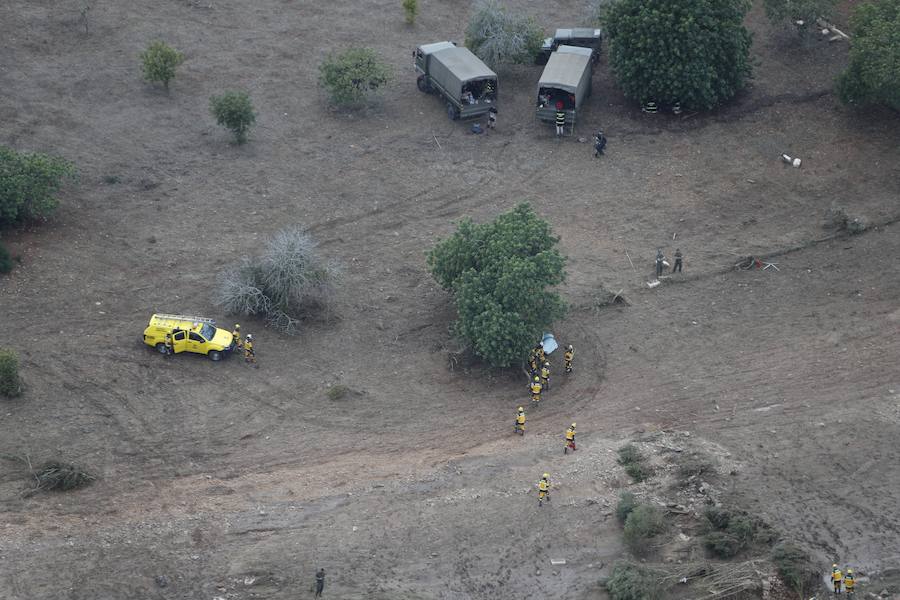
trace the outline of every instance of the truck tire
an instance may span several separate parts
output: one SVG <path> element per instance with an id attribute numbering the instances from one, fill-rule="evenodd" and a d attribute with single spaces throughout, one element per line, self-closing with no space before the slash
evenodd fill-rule
<path id="1" fill-rule="evenodd" d="M 158 343 L 155 345 L 155 349 L 158 353 L 163 354 L 167 354 L 167 349 L 164 343 Z"/>
<path id="2" fill-rule="evenodd" d="M 432 89 L 424 75 L 422 75 L 417 78 L 417 86 L 419 90 L 424 93 L 431 93 Z"/>
<path id="3" fill-rule="evenodd" d="M 447 110 L 448 118 L 453 121 L 457 120 L 460 116 L 459 111 L 451 102 L 447 102 Z"/>
<path id="4" fill-rule="evenodd" d="M 222 358 L 222 353 L 218 351 L 212 350 L 208 352 L 207 356 L 213 361 L 220 361 Z"/>

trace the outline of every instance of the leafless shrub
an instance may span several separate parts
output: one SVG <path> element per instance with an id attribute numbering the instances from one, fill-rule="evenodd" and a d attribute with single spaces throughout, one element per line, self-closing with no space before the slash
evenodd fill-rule
<path id="1" fill-rule="evenodd" d="M 298 333 L 302 320 L 323 313 L 329 317 L 334 293 L 333 285 L 334 269 L 325 262 L 317 252 L 314 240 L 300 229 L 294 228 L 281 231 L 269 242 L 261 257 L 245 258 L 224 270 L 220 277 L 219 284 L 213 300 L 231 314 L 265 316 L 268 325 L 284 333 L 291 335 Z"/>

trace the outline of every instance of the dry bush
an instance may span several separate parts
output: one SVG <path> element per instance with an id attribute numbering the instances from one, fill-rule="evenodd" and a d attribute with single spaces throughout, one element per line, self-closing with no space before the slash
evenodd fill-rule
<path id="1" fill-rule="evenodd" d="M 301 323 L 304 319 L 324 314 L 328 317 L 333 301 L 334 269 L 325 262 L 317 252 L 314 240 L 298 228 L 282 230 L 269 242 L 261 256 L 251 258 L 245 257 L 222 272 L 214 297 L 214 302 L 231 314 L 264 316 L 269 326 L 289 335 L 297 334 Z"/>
<path id="2" fill-rule="evenodd" d="M 21 393 L 21 383 L 18 370 L 19 363 L 18 356 L 14 350 L 0 349 L 0 395 L 8 397 L 15 397 Z"/>
<path id="3" fill-rule="evenodd" d="M 49 460 L 31 472 L 35 485 L 29 490 L 28 495 L 44 491 L 67 491 L 83 487 L 93 482 L 96 478 L 85 470 L 73 464 L 54 460 Z"/>
<path id="4" fill-rule="evenodd" d="M 334 401 L 339 400 L 345 397 L 351 391 L 349 387 L 341 384 L 337 384 L 330 387 L 326 390 L 326 395 L 330 400 Z"/>
<path id="5" fill-rule="evenodd" d="M 772 554 L 772 559 L 782 580 L 802 598 L 806 597 L 805 592 L 815 586 L 818 579 L 818 570 L 812 562 L 808 553 L 800 547 L 786 542 L 774 547 Z"/>
<path id="6" fill-rule="evenodd" d="M 714 472 L 715 468 L 715 462 L 709 456 L 694 452 L 683 454 L 677 459 L 677 473 L 679 477 L 683 482 L 693 477 L 708 473 Z"/>
<path id="7" fill-rule="evenodd" d="M 666 530 L 666 526 L 662 512 L 654 506 L 649 504 L 640 504 L 632 510 L 626 518 L 623 535 L 626 546 L 635 554 L 645 554 L 648 550 L 647 541 Z"/>

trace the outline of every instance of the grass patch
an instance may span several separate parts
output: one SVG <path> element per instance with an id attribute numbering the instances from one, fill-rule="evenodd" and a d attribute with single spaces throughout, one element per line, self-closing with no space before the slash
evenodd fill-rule
<path id="1" fill-rule="evenodd" d="M 620 523 L 624 525 L 627 518 L 631 513 L 639 504 L 634 494 L 630 492 L 622 492 L 619 497 L 616 509 L 616 515 Z"/>
<path id="2" fill-rule="evenodd" d="M 326 394 L 329 400 L 336 401 L 341 399 L 345 397 L 350 393 L 350 389 L 347 385 L 338 384 L 332 386 L 327 389 Z"/>
<path id="3" fill-rule="evenodd" d="M 83 487 L 95 481 L 95 477 L 76 465 L 59 461 L 52 460 L 46 462 L 32 472 L 35 483 L 30 493 L 35 493 L 45 491 L 68 491 Z"/>
<path id="4" fill-rule="evenodd" d="M 818 573 L 807 552 L 801 548 L 791 543 L 783 543 L 776 546 L 772 552 L 772 560 L 775 565 L 782 580 L 802 598 L 806 597 L 805 593 L 817 584 Z"/>
<path id="5" fill-rule="evenodd" d="M 655 600 L 660 597 L 662 588 L 660 584 L 660 575 L 651 569 L 632 563 L 623 562 L 616 564 L 613 568 L 610 576 L 606 582 L 606 587 L 612 600 Z"/>
<path id="6" fill-rule="evenodd" d="M 646 554 L 648 549 L 647 541 L 666 530 L 666 525 L 662 512 L 654 506 L 647 504 L 639 504 L 628 515 L 625 521 L 623 537 L 626 545 L 635 555 Z"/>
<path id="7" fill-rule="evenodd" d="M 623 466 L 626 473 L 636 482 L 642 482 L 649 478 L 652 474 L 652 470 L 646 464 L 646 458 L 634 444 L 629 443 L 622 447 L 618 451 L 618 463 Z"/>

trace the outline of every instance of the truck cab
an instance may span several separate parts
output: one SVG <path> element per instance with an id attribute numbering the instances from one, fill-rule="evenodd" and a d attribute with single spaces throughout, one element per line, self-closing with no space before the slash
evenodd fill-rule
<path id="1" fill-rule="evenodd" d="M 557 50 L 560 45 L 574 46 L 592 49 L 592 60 L 595 65 L 599 59 L 602 42 L 602 31 L 598 28 L 561 28 L 556 30 L 554 36 L 545 38 L 541 48 L 535 58 L 535 64 L 546 64 L 551 54 Z"/>

